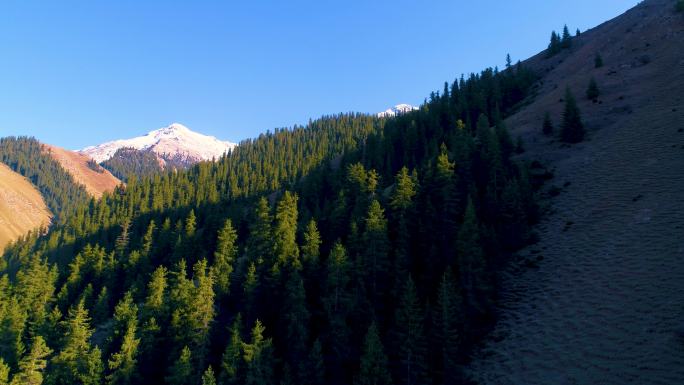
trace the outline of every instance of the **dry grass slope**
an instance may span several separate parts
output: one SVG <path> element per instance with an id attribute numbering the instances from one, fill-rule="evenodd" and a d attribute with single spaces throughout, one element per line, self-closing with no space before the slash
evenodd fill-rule
<path id="1" fill-rule="evenodd" d="M 76 182 L 82 184 L 86 189 L 88 193 L 97 198 L 101 197 L 104 192 L 110 192 L 122 182 L 108 171 L 102 168 L 99 172 L 92 169 L 88 166 L 89 157 L 85 155 L 58 147 L 50 145 L 44 145 L 45 150 L 50 152 L 54 158 L 61 164 L 61 166 L 71 174 Z"/>
<path id="2" fill-rule="evenodd" d="M 684 15 L 674 13 L 674 0 L 646 0 L 623 15 L 582 34 L 571 50 L 547 60 L 542 53 L 527 62 L 545 73 L 535 101 L 507 121 L 514 134 L 523 136 L 528 151 L 522 156 L 547 162 L 556 172 L 551 184 L 562 187 L 560 195 L 549 202 L 549 213 L 538 228 L 542 241 L 520 252 L 519 264 L 512 264 L 504 279 L 499 323 L 466 370 L 480 384 L 684 384 Z M 549 111 L 558 125 L 563 104 L 559 102 L 567 85 L 575 91 L 588 131 L 588 141 L 569 147 L 541 134 L 544 112 Z M 595 77 L 602 92 L 599 104 L 584 99 L 584 92 L 591 76 Z M 594 56 L 599 51 L 606 65 L 594 69 Z M 523 264 L 536 265 L 535 269 L 522 268 Z"/>
<path id="3" fill-rule="evenodd" d="M 39 191 L 25 178 L 12 170 L 4 164 L 0 163 L 0 252 L 9 243 L 31 231 L 50 224 L 51 215 Z"/>

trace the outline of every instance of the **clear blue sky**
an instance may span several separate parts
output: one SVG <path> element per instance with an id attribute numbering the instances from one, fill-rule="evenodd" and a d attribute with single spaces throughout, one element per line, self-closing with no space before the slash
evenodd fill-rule
<path id="1" fill-rule="evenodd" d="M 255 136 L 269 129 L 300 124 L 324 114 L 351 111 L 376 112 L 398 103 L 420 104 L 431 91 L 440 89 L 444 81 L 491 66 L 503 66 L 506 53 L 510 53 L 514 61 L 531 55 L 546 47 L 551 30 L 559 30 L 566 22 L 572 30 L 590 28 L 621 13 L 637 3 L 633 0 L 576 0 L 464 1 L 460 0 L 268 1 L 96 1 L 27 1 L 0 2 L 0 135 L 32 135 L 43 141 L 73 149 L 117 138 L 136 136 L 177 121 L 197 131 L 233 141 Z"/>

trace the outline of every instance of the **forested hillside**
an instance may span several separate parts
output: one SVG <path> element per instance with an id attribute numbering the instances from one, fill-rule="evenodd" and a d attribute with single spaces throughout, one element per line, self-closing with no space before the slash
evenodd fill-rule
<path id="1" fill-rule="evenodd" d="M 127 186 L 68 212 L 68 216 L 46 236 L 26 240 L 4 253 L 6 265 L 0 287 L 0 382 L 63 384 L 454 384 L 462 380 L 460 365 L 471 344 L 489 327 L 497 294 L 497 272 L 509 252 L 531 241 L 529 227 L 538 217 L 526 165 L 511 160 L 516 150 L 503 121 L 532 91 L 536 76 L 518 64 L 502 72 L 492 69 L 459 80 L 432 94 L 420 110 L 389 119 L 349 114 L 325 117 L 298 128 L 277 130 L 244 143 L 215 163 L 201 163 L 189 170 L 129 179 Z"/>
<path id="2" fill-rule="evenodd" d="M 4 163 L 16 172 L 30 180 L 40 191 L 48 207 L 59 223 L 76 212 L 76 208 L 87 202 L 89 197 L 84 187 L 74 182 L 73 177 L 52 157 L 43 151 L 43 145 L 33 138 L 21 137 L 6 137 L 0 139 L 0 162 Z"/>

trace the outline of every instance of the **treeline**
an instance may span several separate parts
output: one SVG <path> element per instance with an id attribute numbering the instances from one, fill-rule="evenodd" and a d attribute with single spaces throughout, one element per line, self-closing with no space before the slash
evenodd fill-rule
<path id="1" fill-rule="evenodd" d="M 0 162 L 4 163 L 16 172 L 30 180 L 40 191 L 48 207 L 55 217 L 56 222 L 61 222 L 76 212 L 77 208 L 84 205 L 90 198 L 82 185 L 76 183 L 68 172 L 55 160 L 49 154 L 36 139 L 27 137 L 6 137 L 0 139 Z"/>
<path id="2" fill-rule="evenodd" d="M 452 384 L 464 381 L 459 369 L 469 348 L 492 322 L 497 290 L 497 271 L 509 253 L 531 240 L 529 229 L 537 214 L 526 166 L 512 161 L 513 146 L 503 120 L 530 92 L 535 76 L 519 64 L 504 71 L 488 70 L 445 86 L 441 93 L 433 93 L 420 110 L 391 119 L 349 114 L 326 117 L 289 130 L 279 130 L 245 142 L 216 163 L 202 163 L 186 171 L 129 180 L 128 186 L 83 207 L 45 236 L 23 241 L 4 255 L 9 266 L 0 283 L 0 379 L 20 383 L 30 377 L 34 383 L 63 384 Z"/>

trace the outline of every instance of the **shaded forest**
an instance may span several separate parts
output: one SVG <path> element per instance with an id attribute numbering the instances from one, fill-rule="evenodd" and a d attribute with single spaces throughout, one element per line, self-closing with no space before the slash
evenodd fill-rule
<path id="1" fill-rule="evenodd" d="M 537 219 L 534 190 L 526 165 L 514 161 L 515 147 L 503 120 L 532 94 L 535 75 L 519 64 L 502 71 L 491 69 L 460 79 L 431 94 L 419 110 L 386 120 L 358 113 L 327 116 L 300 127 L 275 130 L 243 143 L 218 161 L 199 164 L 187 170 L 128 178 L 127 186 L 64 212 L 64 219 L 43 236 L 33 235 L 5 251 L 0 290 L 0 383 L 95 384 L 451 384 L 464 382 L 460 369 L 470 348 L 494 321 L 493 307 L 497 296 L 497 273 L 511 252 L 533 240 L 529 228 Z"/>

